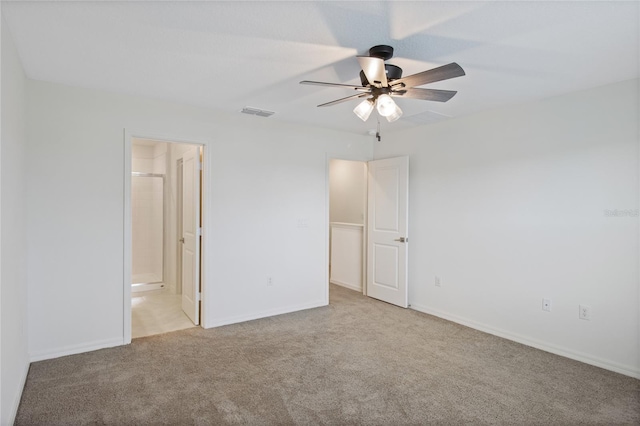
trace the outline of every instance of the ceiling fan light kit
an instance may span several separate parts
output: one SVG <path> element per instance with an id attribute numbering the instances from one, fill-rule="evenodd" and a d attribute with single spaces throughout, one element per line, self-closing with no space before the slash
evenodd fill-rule
<path id="1" fill-rule="evenodd" d="M 388 122 L 393 122 L 397 120 L 403 115 L 403 111 L 400 108 L 400 107 L 394 104 L 396 106 L 395 107 L 391 114 L 385 117 L 386 118 Z"/>
<path id="2" fill-rule="evenodd" d="M 371 114 L 374 108 L 374 102 L 370 99 L 366 99 L 356 106 L 353 111 L 359 118 L 366 122 Z"/>
<path id="3" fill-rule="evenodd" d="M 396 108 L 396 104 L 390 96 L 386 94 L 382 94 L 378 96 L 376 103 L 377 105 L 377 110 L 380 115 L 384 117 L 391 116 L 389 115 L 393 114 Z"/>
<path id="4" fill-rule="evenodd" d="M 379 114 L 384 117 L 390 122 L 394 122 L 401 117 L 403 113 L 399 106 L 393 101 L 392 97 L 399 97 L 440 102 L 446 102 L 458 92 L 454 91 L 416 88 L 416 86 L 449 79 L 465 75 L 464 70 L 456 63 L 452 63 L 402 78 L 402 69 L 394 65 L 383 63 L 393 56 L 393 47 L 380 44 L 369 49 L 369 56 L 356 56 L 361 68 L 360 77 L 362 86 L 302 80 L 299 84 L 317 85 L 327 87 L 339 87 L 356 91 L 356 94 L 319 105 L 318 107 L 330 106 L 355 99 L 367 98 L 354 108 L 353 112 L 363 121 L 367 121 L 375 106 Z"/>

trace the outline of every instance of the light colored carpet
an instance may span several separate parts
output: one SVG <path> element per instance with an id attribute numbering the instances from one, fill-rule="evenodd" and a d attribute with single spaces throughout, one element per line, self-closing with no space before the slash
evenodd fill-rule
<path id="1" fill-rule="evenodd" d="M 414 311 L 401 309 L 332 285 L 330 306 L 207 330 L 197 328 L 137 339 L 131 345 L 32 363 L 15 424 L 19 425 L 50 424 L 352 424 L 385 425 L 414 424 L 529 424 L 586 425 L 640 424 L 640 381 L 525 346 Z"/>

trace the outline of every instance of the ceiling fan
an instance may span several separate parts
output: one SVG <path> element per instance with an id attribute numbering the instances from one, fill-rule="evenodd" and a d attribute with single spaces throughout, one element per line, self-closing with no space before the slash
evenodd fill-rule
<path id="1" fill-rule="evenodd" d="M 319 105 L 317 107 L 325 107 L 360 98 L 367 98 L 354 108 L 354 113 L 364 121 L 368 119 L 375 106 L 379 114 L 391 122 L 395 121 L 401 117 L 402 111 L 393 100 L 392 97 L 399 97 L 440 102 L 446 102 L 458 92 L 454 91 L 416 88 L 416 86 L 449 79 L 465 75 L 464 71 L 456 62 L 402 78 L 402 69 L 397 66 L 383 63 L 393 56 L 393 47 L 385 45 L 378 45 L 369 49 L 369 56 L 356 56 L 361 68 L 360 77 L 362 86 L 302 80 L 299 84 L 317 85 L 327 87 L 336 87 L 355 90 L 356 94 Z"/>

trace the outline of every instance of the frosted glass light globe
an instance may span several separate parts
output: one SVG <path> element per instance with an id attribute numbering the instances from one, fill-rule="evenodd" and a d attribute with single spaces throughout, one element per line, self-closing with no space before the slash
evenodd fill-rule
<path id="1" fill-rule="evenodd" d="M 397 120 L 402 116 L 403 112 L 397 104 L 394 112 L 386 117 L 387 121 L 389 122 L 393 122 Z"/>
<path id="2" fill-rule="evenodd" d="M 367 99 L 362 102 L 355 107 L 353 111 L 359 118 L 366 122 L 374 108 L 373 102 L 371 100 Z"/>
<path id="3" fill-rule="evenodd" d="M 377 108 L 378 112 L 381 116 L 386 117 L 392 115 L 396 110 L 397 106 L 393 100 L 388 94 L 383 94 L 377 97 Z"/>

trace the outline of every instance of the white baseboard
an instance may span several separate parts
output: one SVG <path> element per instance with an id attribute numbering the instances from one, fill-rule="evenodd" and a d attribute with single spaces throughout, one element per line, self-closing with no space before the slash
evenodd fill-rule
<path id="1" fill-rule="evenodd" d="M 14 424 L 17 414 L 22 395 L 28 374 L 30 363 L 26 362 L 22 370 L 22 374 L 20 378 L 20 383 L 18 387 L 19 391 L 16 395 L 14 400 L 11 406 L 8 418 L 8 424 L 10 425 Z"/>
<path id="2" fill-rule="evenodd" d="M 215 319 L 209 324 L 204 325 L 204 328 L 209 328 L 222 326 L 269 317 L 294 312 L 309 309 L 320 307 L 329 305 L 327 300 L 320 301 L 311 303 L 275 309 L 244 315 Z"/>
<path id="3" fill-rule="evenodd" d="M 30 354 L 30 358 L 31 362 L 39 361 L 56 358 L 64 356 L 87 352 L 112 347 L 124 345 L 123 338 L 117 338 L 91 342 L 84 344 L 73 345 L 49 350 L 34 352 Z"/>
<path id="4" fill-rule="evenodd" d="M 543 342 L 521 335 L 499 329 L 461 317 L 438 311 L 428 307 L 411 303 L 410 308 L 425 313 L 484 332 L 529 346 L 548 352 L 618 373 L 628 376 L 640 379 L 640 370 L 636 368 L 623 365 L 594 357 L 583 353 L 560 347 Z"/>
<path id="5" fill-rule="evenodd" d="M 362 288 L 359 286 L 339 281 L 339 280 L 332 279 L 329 283 L 337 285 L 356 291 L 362 293 Z"/>

